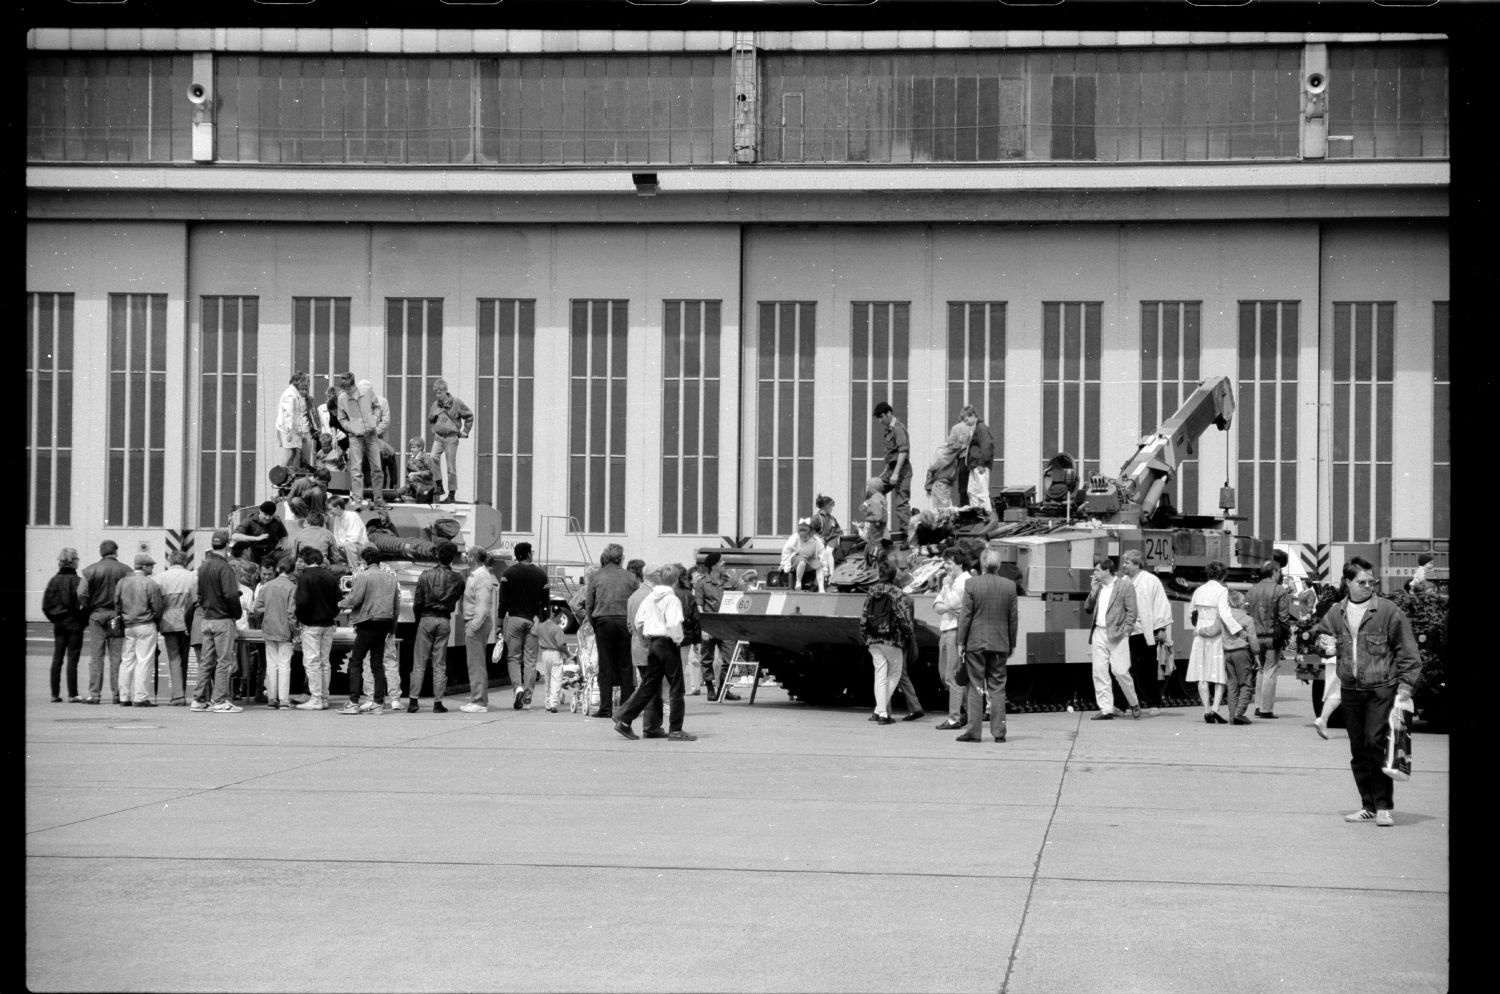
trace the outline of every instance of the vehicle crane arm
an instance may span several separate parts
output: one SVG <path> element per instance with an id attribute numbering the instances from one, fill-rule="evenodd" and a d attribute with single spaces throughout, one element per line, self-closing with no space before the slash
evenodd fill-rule
<path id="1" fill-rule="evenodd" d="M 1141 520 L 1149 520 L 1157 508 L 1166 485 L 1175 474 L 1180 460 L 1195 453 L 1196 440 L 1212 425 L 1223 431 L 1229 429 L 1236 408 L 1229 377 L 1220 376 L 1204 380 L 1186 399 L 1176 412 L 1158 427 L 1156 432 L 1144 437 L 1139 448 L 1122 468 L 1120 478 L 1129 500 L 1139 511 Z"/>

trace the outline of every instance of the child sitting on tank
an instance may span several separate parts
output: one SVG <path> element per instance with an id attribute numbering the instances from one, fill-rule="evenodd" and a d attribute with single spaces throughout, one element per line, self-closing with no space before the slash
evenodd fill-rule
<path id="1" fill-rule="evenodd" d="M 437 493 L 436 479 L 438 470 L 431 455 L 428 454 L 421 438 L 415 436 L 409 440 L 406 456 L 406 481 L 399 498 L 407 502 L 433 504 Z"/>

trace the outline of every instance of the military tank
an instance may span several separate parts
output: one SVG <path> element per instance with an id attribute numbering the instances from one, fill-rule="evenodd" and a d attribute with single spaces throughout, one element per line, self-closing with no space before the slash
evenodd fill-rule
<path id="1" fill-rule="evenodd" d="M 926 706 L 945 707 L 946 693 L 936 672 L 939 619 L 933 606 L 941 552 L 956 541 L 978 542 L 1001 551 L 1004 572 L 1020 589 L 1018 643 L 1009 661 L 1007 694 L 1013 710 L 1054 710 L 1069 706 L 1093 708 L 1089 622 L 1083 610 L 1095 557 L 1140 550 L 1146 567 L 1160 578 L 1172 604 L 1177 672 L 1162 688 L 1168 704 L 1197 702 L 1179 678 L 1192 642 L 1186 611 L 1193 590 L 1205 580 L 1207 564 L 1217 560 L 1229 567 L 1231 583 L 1250 584 L 1259 565 L 1271 557 L 1272 542 L 1235 534 L 1234 518 L 1178 515 L 1164 495 L 1179 460 L 1210 425 L 1227 431 L 1235 409 L 1228 378 L 1206 379 L 1156 432 L 1146 436 L 1116 478 L 1096 477 L 1084 482 L 1071 455 L 1059 452 L 1046 467 L 1039 498 L 1036 486 L 998 486 L 991 491 L 997 521 L 986 521 L 973 509 L 914 517 L 912 547 L 893 550 L 899 581 L 914 598 L 918 657 L 910 672 Z M 773 550 L 699 550 L 721 552 L 727 566 L 757 570 L 768 582 L 754 589 L 726 592 L 718 611 L 703 614 L 703 631 L 730 644 L 743 640 L 792 696 L 809 703 L 867 705 L 873 700 L 871 666 L 858 629 L 866 586 L 873 578 L 857 539 L 845 538 L 844 562 L 832 572 L 829 592 L 788 589 Z M 1233 507 L 1233 494 L 1226 489 L 1220 500 Z"/>

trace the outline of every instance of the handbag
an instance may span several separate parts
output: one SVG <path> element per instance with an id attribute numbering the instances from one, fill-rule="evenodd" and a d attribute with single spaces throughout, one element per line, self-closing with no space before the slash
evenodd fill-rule
<path id="1" fill-rule="evenodd" d="M 967 670 L 967 665 L 966 654 L 961 653 L 955 670 L 953 679 L 956 686 L 967 687 L 969 684 L 969 678 Z"/>
<path id="2" fill-rule="evenodd" d="M 122 615 L 117 614 L 110 617 L 106 623 L 106 633 L 108 638 L 123 638 L 125 634 L 125 627 L 124 620 Z"/>

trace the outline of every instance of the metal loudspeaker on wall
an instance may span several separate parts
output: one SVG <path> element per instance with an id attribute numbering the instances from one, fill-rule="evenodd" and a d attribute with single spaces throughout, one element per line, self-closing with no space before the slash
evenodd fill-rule
<path id="1" fill-rule="evenodd" d="M 1328 135 L 1327 126 L 1328 78 L 1326 45 L 1315 44 L 1304 47 L 1303 91 L 1302 158 L 1326 158 Z"/>
<path id="2" fill-rule="evenodd" d="M 214 158 L 214 115 L 215 97 L 213 89 L 213 64 L 211 54 L 195 53 L 193 60 L 192 81 L 186 89 L 186 96 L 192 108 L 191 119 L 191 149 L 192 159 L 197 162 L 211 162 Z"/>

